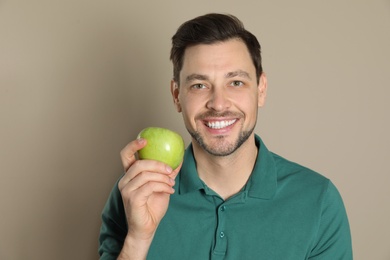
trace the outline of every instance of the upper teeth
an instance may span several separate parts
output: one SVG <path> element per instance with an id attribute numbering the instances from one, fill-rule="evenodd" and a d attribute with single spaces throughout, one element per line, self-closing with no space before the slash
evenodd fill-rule
<path id="1" fill-rule="evenodd" d="M 230 120 L 226 121 L 221 121 L 209 122 L 207 123 L 208 127 L 215 129 L 220 129 L 228 126 L 233 124 L 236 120 Z"/>

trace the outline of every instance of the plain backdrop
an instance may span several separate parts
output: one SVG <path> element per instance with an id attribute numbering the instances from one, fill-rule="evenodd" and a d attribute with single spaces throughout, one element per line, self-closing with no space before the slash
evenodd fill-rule
<path id="1" fill-rule="evenodd" d="M 66 1 L 52 0 L 0 0 L 0 259 L 81 259 L 98 259 L 97 251 L 101 212 L 110 191 L 122 172 L 119 151 L 146 126 L 168 127 L 181 133 L 188 144 L 189 137 L 171 101 L 169 87 L 172 71 L 169 56 L 171 37 L 182 22 L 209 12 L 232 13 L 242 20 L 248 29 L 258 37 L 263 49 L 263 65 L 268 77 L 269 89 L 266 107 L 260 110 L 256 131 L 271 150 L 289 159 L 314 169 L 332 180 L 342 195 L 348 212 L 352 233 L 355 259 L 390 260 L 390 172 L 389 168 L 390 96 L 389 74 L 390 68 L 390 0 L 268 1 L 194 1 L 70 0 Z"/>

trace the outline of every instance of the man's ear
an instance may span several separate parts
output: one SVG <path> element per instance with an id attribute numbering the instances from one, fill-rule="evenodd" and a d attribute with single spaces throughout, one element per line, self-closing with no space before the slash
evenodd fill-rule
<path id="1" fill-rule="evenodd" d="M 179 99 L 179 91 L 180 91 L 178 83 L 174 80 L 172 78 L 170 87 L 171 89 L 171 93 L 173 100 L 175 106 L 177 111 L 180 113 L 182 111 Z"/>
<path id="2" fill-rule="evenodd" d="M 267 79 L 265 73 L 262 73 L 260 76 L 259 80 L 258 89 L 258 107 L 263 107 L 265 104 L 267 92 Z"/>

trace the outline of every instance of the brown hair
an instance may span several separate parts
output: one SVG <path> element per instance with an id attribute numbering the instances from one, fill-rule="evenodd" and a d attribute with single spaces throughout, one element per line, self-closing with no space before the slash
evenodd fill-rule
<path id="1" fill-rule="evenodd" d="M 179 84 L 180 79 L 179 75 L 183 65 L 183 61 L 185 50 L 187 47 L 199 44 L 211 44 L 216 42 L 220 42 L 236 38 L 241 40 L 245 43 L 252 58 L 253 63 L 256 69 L 257 82 L 259 82 L 259 78 L 263 71 L 262 66 L 261 51 L 261 47 L 256 37 L 251 33 L 245 29 L 243 24 L 239 19 L 232 15 L 219 14 L 215 13 L 212 13 L 197 17 L 182 24 L 172 38 L 172 46 L 170 55 L 170 59 L 173 64 L 173 79 Z"/>

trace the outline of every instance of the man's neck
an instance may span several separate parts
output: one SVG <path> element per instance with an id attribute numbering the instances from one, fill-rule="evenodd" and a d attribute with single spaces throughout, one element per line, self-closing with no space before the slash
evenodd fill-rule
<path id="1" fill-rule="evenodd" d="M 239 192 L 243 187 L 245 185 L 251 174 L 256 161 L 258 149 L 255 143 L 254 135 L 252 136 L 239 148 L 233 153 L 227 156 L 214 156 L 208 153 L 193 142 L 194 155 L 197 162 L 197 170 L 200 178 L 206 185 L 217 193 L 225 200 Z"/>

